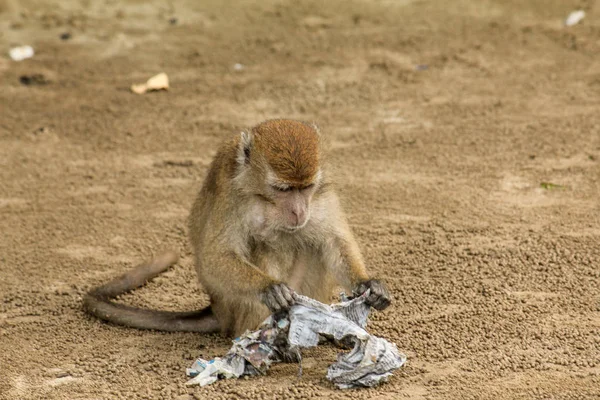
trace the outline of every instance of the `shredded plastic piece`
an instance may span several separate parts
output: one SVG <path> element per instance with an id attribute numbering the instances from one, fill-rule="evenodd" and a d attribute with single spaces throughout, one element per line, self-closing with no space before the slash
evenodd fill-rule
<path id="1" fill-rule="evenodd" d="M 30 58 L 34 56 L 34 49 L 30 46 L 18 46 L 20 47 L 15 47 L 10 49 L 9 54 L 12 60 L 17 61 L 21 61 Z"/>
<path id="2" fill-rule="evenodd" d="M 259 330 L 247 332 L 233 341 L 233 346 L 223 358 L 218 357 L 210 361 L 199 358 L 186 372 L 191 379 L 185 384 L 203 386 L 224 379 L 249 375 L 265 374 L 272 362 L 301 361 L 300 348 L 317 346 L 324 337 L 352 347 L 352 351 L 340 353 L 337 361 L 328 368 L 327 378 L 341 389 L 360 387 L 372 387 L 387 379 L 393 371 L 401 367 L 406 361 L 406 356 L 398 351 L 396 345 L 386 340 L 369 334 L 364 328 L 367 323 L 370 306 L 365 303 L 365 298 L 369 295 L 368 291 L 362 295 L 353 299 L 348 299 L 342 295 L 342 303 L 327 305 L 301 295 L 295 295 L 295 303 L 288 312 L 275 314 L 266 319 Z"/>
<path id="3" fill-rule="evenodd" d="M 140 84 L 135 84 L 130 87 L 131 91 L 137 94 L 143 94 L 151 91 L 168 90 L 169 86 L 169 81 L 168 77 L 165 73 L 161 73 L 150 78 L 146 83 Z"/>
<path id="4" fill-rule="evenodd" d="M 568 16 L 565 21 L 565 25 L 568 26 L 573 26 L 577 24 L 582 21 L 585 17 L 586 13 L 582 10 L 578 10 L 571 12 Z"/>

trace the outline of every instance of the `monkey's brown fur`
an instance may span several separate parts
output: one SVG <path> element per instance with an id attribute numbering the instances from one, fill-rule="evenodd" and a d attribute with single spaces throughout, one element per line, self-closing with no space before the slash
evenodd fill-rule
<path id="1" fill-rule="evenodd" d="M 344 217 L 322 161 L 320 134 L 316 127 L 301 122 L 286 120 L 270 120 L 225 142 L 213 160 L 204 183 L 193 205 L 188 223 L 191 242 L 194 250 L 197 274 L 201 283 L 210 296 L 212 315 L 205 311 L 198 315 L 197 331 L 212 332 L 218 327 L 224 335 L 239 335 L 247 329 L 255 329 L 270 313 L 264 297 L 272 293 L 271 299 L 278 297 L 273 288 L 279 285 L 327 303 L 335 286 L 355 286 L 369 281 L 359 249 Z M 166 314 L 143 310 L 144 316 L 132 323 L 133 314 L 119 317 L 120 308 L 111 308 L 109 313 L 98 312 L 99 304 L 111 304 L 108 299 L 125 290 L 108 291 L 102 297 L 92 292 L 86 299 L 86 309 L 101 318 L 140 328 L 156 329 L 157 323 L 148 323 L 153 317 L 159 318 L 160 326 L 177 321 Z M 387 292 L 376 285 L 371 289 L 381 301 L 378 308 L 385 308 L 389 303 Z"/>
<path id="2" fill-rule="evenodd" d="M 254 128 L 254 147 L 256 151 L 264 156 L 266 161 L 280 178 L 287 182 L 298 185 L 305 185 L 311 182 L 319 168 L 319 160 L 320 152 L 318 135 L 314 134 L 314 128 L 302 123 L 291 121 L 271 120 L 263 123 Z"/>

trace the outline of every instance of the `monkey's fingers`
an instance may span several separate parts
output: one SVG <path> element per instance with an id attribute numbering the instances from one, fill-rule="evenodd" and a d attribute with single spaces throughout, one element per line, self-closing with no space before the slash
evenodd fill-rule
<path id="1" fill-rule="evenodd" d="M 364 294 L 366 291 L 370 291 L 364 302 L 369 305 L 376 309 L 382 310 L 388 307 L 391 303 L 391 297 L 384 284 L 376 279 L 372 279 L 367 281 L 359 283 L 355 289 L 354 294 L 358 296 Z"/>
<path id="2" fill-rule="evenodd" d="M 371 290 L 370 294 L 368 295 L 366 299 L 366 303 L 374 307 L 375 305 L 379 300 L 381 296 L 381 294 L 374 292 L 376 291 Z"/>
<path id="3" fill-rule="evenodd" d="M 278 285 L 277 288 L 277 292 L 280 293 L 283 298 L 282 307 L 282 308 L 287 309 L 289 309 L 296 302 L 294 297 L 295 291 L 285 284 L 281 283 L 283 284 Z"/>
<path id="4" fill-rule="evenodd" d="M 284 294 L 285 292 L 287 295 L 287 291 L 283 285 L 275 285 L 273 288 L 272 293 L 275 299 L 278 303 L 280 308 L 283 309 L 288 309 L 290 305 Z"/>
<path id="5" fill-rule="evenodd" d="M 353 289 L 353 292 L 355 296 L 360 296 L 364 293 L 369 289 L 369 286 L 365 283 L 360 283 L 358 286 Z"/>
<path id="6" fill-rule="evenodd" d="M 373 307 L 379 310 L 383 310 L 389 306 L 391 302 L 391 297 L 388 292 L 384 285 L 379 282 L 374 282 L 371 286 L 371 292 L 367 299 L 367 303 L 368 303 Z"/>
<path id="7" fill-rule="evenodd" d="M 374 308 L 378 310 L 383 310 L 388 307 L 391 303 L 390 299 L 384 296 L 379 296 L 374 300 L 368 299 L 367 302 Z"/>
<path id="8" fill-rule="evenodd" d="M 286 310 L 290 308 L 295 302 L 293 295 L 295 293 L 287 285 L 283 284 L 275 284 L 270 287 L 263 293 L 262 298 L 265 305 L 274 313 L 282 310 Z"/>
<path id="9" fill-rule="evenodd" d="M 278 302 L 275 298 L 272 292 L 269 291 L 263 294 L 263 301 L 264 303 L 269 309 L 272 313 L 275 313 L 281 310 L 281 308 Z"/>
<path id="10" fill-rule="evenodd" d="M 290 306 L 294 304 L 295 302 L 295 297 L 294 299 L 295 294 L 294 290 L 289 287 L 286 285 L 282 285 L 282 293 L 286 300 L 289 305 Z"/>

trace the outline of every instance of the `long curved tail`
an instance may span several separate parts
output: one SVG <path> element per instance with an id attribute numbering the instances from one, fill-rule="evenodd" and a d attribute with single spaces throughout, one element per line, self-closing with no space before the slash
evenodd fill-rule
<path id="1" fill-rule="evenodd" d="M 174 312 L 143 309 L 116 303 L 111 300 L 116 297 L 144 285 L 148 281 L 165 271 L 178 260 L 178 255 L 173 252 L 168 252 L 151 261 L 141 264 L 119 277 L 101 286 L 95 288 L 86 294 L 83 300 L 83 307 L 89 313 L 105 321 L 134 328 L 168 331 L 212 333 L 220 330 L 219 324 L 212 312 L 210 306 L 198 311 L 184 312 Z"/>

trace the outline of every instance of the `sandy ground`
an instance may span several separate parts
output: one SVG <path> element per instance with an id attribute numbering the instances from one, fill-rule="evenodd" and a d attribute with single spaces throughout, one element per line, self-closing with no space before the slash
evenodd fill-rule
<path id="1" fill-rule="evenodd" d="M 194 398 L 565 399 L 600 399 L 600 2 L 562 0 L 352 1 L 179 1 L 83 1 L 0 0 L 0 399 Z M 323 377 L 337 350 L 323 347 L 305 352 L 304 376 L 298 380 L 296 365 L 276 365 L 266 377 L 218 383 L 206 388 L 186 388 L 184 371 L 197 356 L 209 358 L 225 353 L 231 342 L 215 335 L 145 332 L 105 324 L 82 313 L 81 300 L 84 292 L 168 247 L 178 248 L 184 256 L 174 269 L 122 300 L 130 304 L 173 310 L 193 309 L 208 303 L 193 273 L 185 226 L 188 209 L 220 141 L 234 132 L 272 116 L 318 121 L 327 136 L 346 208 L 371 271 L 385 279 L 397 301 L 388 310 L 373 315 L 369 330 L 395 342 L 410 357 L 407 365 L 379 389 L 338 391 Z M 173 84 L 169 92 L 134 95 L 127 88 L 164 70 Z M 17 64 L 6 56 L 9 47 L 21 44 L 34 45 L 36 57 Z M 589 13 L 583 23 L 567 29 L 561 21 L 578 6 Z"/>

